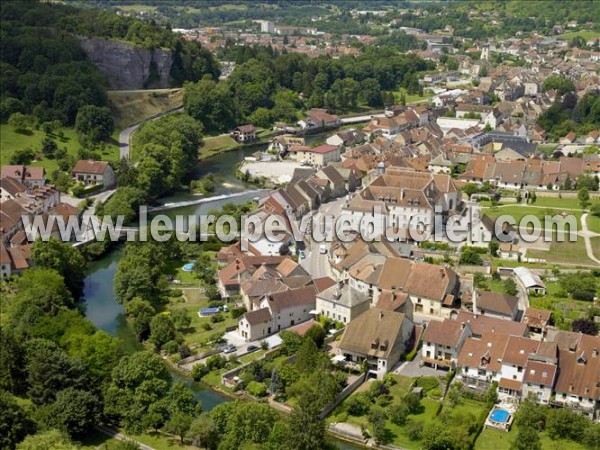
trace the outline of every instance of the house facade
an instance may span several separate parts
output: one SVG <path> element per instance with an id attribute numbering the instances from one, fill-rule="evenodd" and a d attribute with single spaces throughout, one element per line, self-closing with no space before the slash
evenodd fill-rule
<path id="1" fill-rule="evenodd" d="M 72 171 L 73 177 L 76 181 L 84 184 L 85 185 L 95 185 L 99 184 L 106 188 L 112 188 L 116 183 L 116 176 L 113 169 L 106 161 L 79 160 L 75 165 Z"/>

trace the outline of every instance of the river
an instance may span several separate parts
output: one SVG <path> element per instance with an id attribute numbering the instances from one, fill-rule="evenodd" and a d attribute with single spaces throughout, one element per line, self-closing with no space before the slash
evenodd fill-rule
<path id="1" fill-rule="evenodd" d="M 142 348 L 125 319 L 123 306 L 116 300 L 113 282 L 117 267 L 123 251 L 123 247 L 119 247 L 90 264 L 84 287 L 84 293 L 86 309 L 86 317 L 96 326 L 113 336 L 118 337 L 121 341 L 124 351 L 131 352 Z M 192 174 L 195 179 L 210 173 L 215 174 L 217 187 L 213 195 L 219 195 L 247 190 L 247 186 L 235 178 L 234 170 L 237 163 L 243 160 L 245 156 L 256 150 L 247 148 L 222 153 L 201 161 Z M 230 399 L 201 383 L 196 383 L 172 370 L 173 378 L 186 384 L 192 389 L 196 398 L 202 402 L 203 410 L 208 411 L 218 404 Z M 204 204 L 173 209 L 168 211 L 168 215 L 182 214 L 187 215 L 204 213 L 210 209 L 222 207 L 226 202 L 242 203 L 253 198 L 255 194 L 249 193 L 248 195 L 212 202 L 208 204 Z M 194 197 L 189 194 L 181 194 L 162 199 L 163 203 L 189 200 Z M 336 439 L 331 439 L 341 450 L 355 450 L 361 448 Z"/>

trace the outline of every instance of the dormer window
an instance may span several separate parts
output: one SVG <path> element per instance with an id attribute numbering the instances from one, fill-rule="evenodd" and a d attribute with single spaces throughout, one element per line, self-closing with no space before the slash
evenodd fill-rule
<path id="1" fill-rule="evenodd" d="M 577 363 L 580 364 L 586 364 L 587 360 L 585 356 L 582 353 L 577 359 Z"/>
<path id="2" fill-rule="evenodd" d="M 376 339 L 372 341 L 371 345 L 371 349 L 377 350 L 376 349 L 378 348 L 379 344 L 379 338 L 376 338 Z"/>

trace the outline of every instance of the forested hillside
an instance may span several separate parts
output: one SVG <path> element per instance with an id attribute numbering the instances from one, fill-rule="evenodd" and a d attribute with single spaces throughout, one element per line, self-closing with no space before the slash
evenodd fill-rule
<path id="1" fill-rule="evenodd" d="M 270 47 L 253 47 L 231 46 L 224 50 L 223 57 L 236 62 L 236 68 L 227 80 L 218 82 L 207 80 L 187 84 L 184 99 L 185 108 L 189 114 L 203 123 L 206 131 L 224 131 L 246 121 L 258 126 L 267 126 L 275 120 L 295 122 L 300 111 L 309 108 L 322 107 L 337 113 L 346 113 L 366 108 L 379 108 L 394 102 L 392 92 L 400 87 L 406 88 L 409 93 L 417 93 L 422 89 L 418 82 L 419 72 L 433 69 L 434 65 L 415 56 L 399 54 L 395 45 L 367 48 L 358 57 L 346 56 L 336 59 L 327 56 L 312 58 L 298 53 L 278 54 Z M 401 46 L 400 41 L 391 37 L 391 42 Z"/>
<path id="2" fill-rule="evenodd" d="M 2 2 L 0 9 L 2 25 L 0 37 L 0 64 L 1 90 L 0 117 L 4 122 L 15 112 L 33 115 L 35 120 L 40 123 L 58 120 L 64 125 L 73 125 L 79 108 L 85 105 L 106 106 L 106 78 L 88 61 L 75 36 L 79 35 L 118 39 L 147 49 L 158 48 L 169 49 L 172 53 L 171 81 L 174 86 L 179 86 L 185 81 L 196 81 L 207 75 L 214 78 L 218 76 L 218 65 L 209 52 L 197 43 L 185 42 L 177 35 L 160 25 L 131 18 L 118 16 L 112 12 L 89 10 L 80 10 L 66 5 L 40 2 L 33 0 L 25 0 L 16 2 Z"/>

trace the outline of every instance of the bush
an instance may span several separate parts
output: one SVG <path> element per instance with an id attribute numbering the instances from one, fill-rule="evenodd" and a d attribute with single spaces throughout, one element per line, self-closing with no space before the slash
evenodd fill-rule
<path id="1" fill-rule="evenodd" d="M 225 367 L 227 363 L 227 359 L 223 356 L 219 354 L 211 356 L 206 360 L 206 365 L 209 369 L 209 371 L 216 370 L 220 369 Z"/>
<path id="2" fill-rule="evenodd" d="M 179 348 L 179 345 L 176 340 L 172 340 L 167 342 L 160 348 L 168 354 L 173 354 L 178 352 Z"/>
<path id="3" fill-rule="evenodd" d="M 266 385 L 262 383 L 256 381 L 252 381 L 247 385 L 246 390 L 250 395 L 257 397 L 261 397 L 265 395 L 266 395 L 267 391 Z"/>
<path id="4" fill-rule="evenodd" d="M 406 394 L 403 398 L 403 402 L 407 408 L 410 414 L 416 414 L 421 413 L 423 409 L 419 395 L 413 392 Z"/>
<path id="5" fill-rule="evenodd" d="M 192 378 L 196 381 L 200 381 L 204 376 L 210 372 L 210 369 L 204 364 L 195 364 L 192 368 L 191 372 Z"/>
<path id="6" fill-rule="evenodd" d="M 230 314 L 233 319 L 237 319 L 243 315 L 245 312 L 246 314 L 246 308 L 244 307 L 235 307 L 230 309 Z"/>
<path id="7" fill-rule="evenodd" d="M 366 414 L 369 410 L 371 405 L 371 401 L 368 396 L 364 393 L 360 393 L 355 395 L 351 396 L 346 400 L 345 405 L 346 412 L 350 415 L 358 417 Z"/>
<path id="8" fill-rule="evenodd" d="M 428 396 L 434 399 L 438 399 L 441 398 L 442 394 L 440 389 L 439 388 L 435 388 L 428 392 Z"/>
<path id="9" fill-rule="evenodd" d="M 216 323 L 223 322 L 225 319 L 222 313 L 216 313 L 216 314 L 212 315 L 210 320 L 211 320 L 212 323 Z"/>
<path id="10" fill-rule="evenodd" d="M 405 359 L 407 360 L 405 361 L 413 361 L 417 354 L 418 350 L 415 348 L 407 354 L 406 355 Z"/>
<path id="11" fill-rule="evenodd" d="M 406 423 L 406 431 L 408 438 L 412 441 L 416 441 L 421 439 L 422 437 L 424 425 L 422 421 L 419 421 L 408 419 Z"/>
<path id="12" fill-rule="evenodd" d="M 594 292 L 585 290 L 575 290 L 572 294 L 573 299 L 577 300 L 586 301 L 590 301 L 590 302 L 594 300 L 595 296 Z"/>
<path id="13" fill-rule="evenodd" d="M 422 389 L 426 392 L 432 391 L 431 390 L 439 387 L 439 382 L 437 378 L 433 377 L 421 377 L 417 379 L 416 384 L 419 387 L 424 388 Z"/>
<path id="14" fill-rule="evenodd" d="M 407 405 L 403 404 L 392 404 L 388 409 L 388 415 L 392 423 L 401 426 L 406 424 L 408 418 L 409 412 Z"/>
<path id="15" fill-rule="evenodd" d="M 212 328 L 209 322 L 203 322 L 201 326 L 204 330 L 208 331 L 212 329 Z"/>

